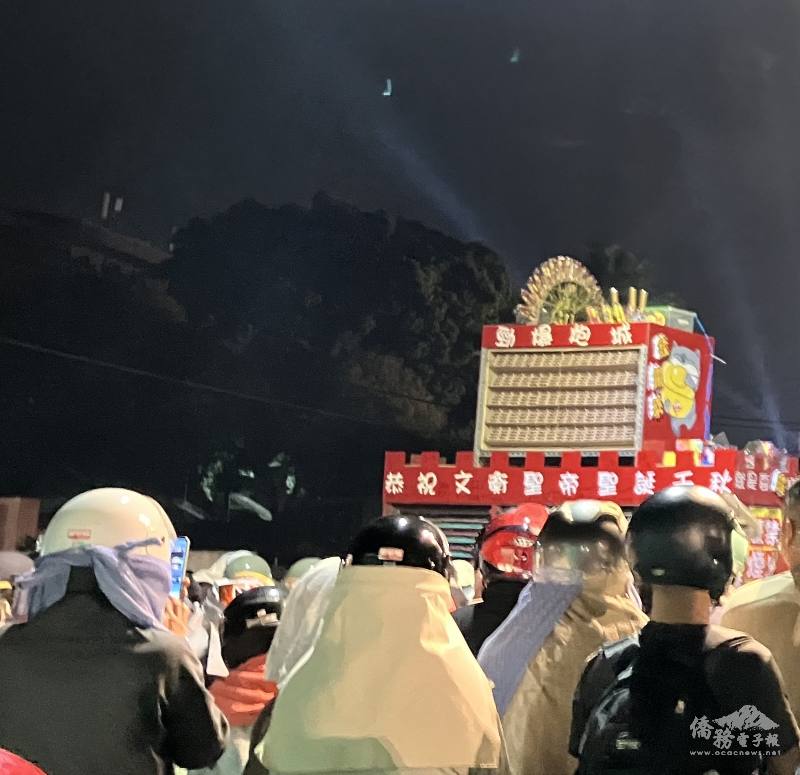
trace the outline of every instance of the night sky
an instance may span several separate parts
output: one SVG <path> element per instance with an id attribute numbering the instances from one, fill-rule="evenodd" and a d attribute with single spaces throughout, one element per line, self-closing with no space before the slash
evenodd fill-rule
<path id="1" fill-rule="evenodd" d="M 800 424 L 794 332 L 797 306 L 800 184 L 800 9 L 795 2 L 620 0 L 501 0 L 238 0 L 231 2 L 164 0 L 82 0 L 71 2 L 4 2 L 0 24 L 0 203 L 96 217 L 104 188 L 127 197 L 121 229 L 166 245 L 171 229 L 194 215 L 212 214 L 249 195 L 269 204 L 306 203 L 321 189 L 365 209 L 382 209 L 419 220 L 460 237 L 484 241 L 504 256 L 517 283 L 541 260 L 556 253 L 580 254 L 589 241 L 617 242 L 654 263 L 658 287 L 678 293 L 701 317 L 729 366 L 716 369 L 716 425 L 740 441 L 769 432 L 752 424 L 753 417 L 784 420 L 774 432 L 795 447 Z M 392 79 L 393 96 L 382 96 L 387 77 Z"/>

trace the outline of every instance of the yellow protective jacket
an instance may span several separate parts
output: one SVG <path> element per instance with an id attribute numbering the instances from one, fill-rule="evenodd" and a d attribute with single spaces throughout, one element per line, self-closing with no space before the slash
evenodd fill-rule
<path id="1" fill-rule="evenodd" d="M 568 752 L 573 697 L 588 658 L 604 644 L 637 633 L 648 619 L 627 593 L 630 577 L 629 570 L 620 570 L 606 576 L 601 590 L 592 583 L 587 584 L 565 611 L 539 650 L 529 663 L 520 683 L 506 709 L 502 721 L 507 745 L 509 766 L 516 775 L 573 775 L 578 763 Z"/>
<path id="2" fill-rule="evenodd" d="M 767 578 L 748 583 L 733 592 L 725 602 L 725 608 L 722 618 L 722 625 L 745 633 L 759 641 L 771 651 L 783 678 L 784 684 L 793 713 L 800 719 L 800 595 L 790 571 Z"/>
<path id="3" fill-rule="evenodd" d="M 470 769 L 497 769 L 500 764 L 502 744 L 498 718 L 489 683 L 468 648 L 449 612 L 450 590 L 445 578 L 431 571 L 406 567 L 359 566 L 343 568 L 336 581 L 319 638 L 307 660 L 296 669 L 278 695 L 269 730 L 255 752 L 271 775 L 349 772 L 465 772 Z"/>

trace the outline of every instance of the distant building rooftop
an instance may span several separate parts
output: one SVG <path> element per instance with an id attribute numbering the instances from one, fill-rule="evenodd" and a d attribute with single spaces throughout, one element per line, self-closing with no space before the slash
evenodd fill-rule
<path id="1" fill-rule="evenodd" d="M 0 233 L 10 231 L 35 241 L 43 240 L 67 248 L 73 257 L 101 257 L 138 270 L 144 270 L 148 266 L 157 266 L 169 258 L 168 252 L 146 241 L 120 233 L 86 219 L 80 219 L 39 211 L 0 209 Z"/>

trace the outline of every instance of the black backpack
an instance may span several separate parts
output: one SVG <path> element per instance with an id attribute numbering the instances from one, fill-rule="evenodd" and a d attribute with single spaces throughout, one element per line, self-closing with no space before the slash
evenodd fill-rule
<path id="1" fill-rule="evenodd" d="M 633 717 L 631 686 L 634 672 L 641 664 L 638 638 L 629 638 L 603 650 L 599 656 L 600 662 L 593 671 L 598 674 L 612 670 L 615 675 L 588 716 L 578 748 L 580 762 L 576 775 L 656 775 L 700 773 L 714 769 L 713 762 L 705 757 L 688 758 L 690 744 L 690 723 L 694 716 L 707 715 L 714 718 L 716 702 L 705 678 L 704 664 L 707 653 L 691 664 L 677 666 L 678 698 L 673 714 L 659 720 L 657 735 L 657 750 L 653 750 L 636 730 L 638 726 Z M 662 676 L 653 675 L 648 679 L 658 682 Z"/>

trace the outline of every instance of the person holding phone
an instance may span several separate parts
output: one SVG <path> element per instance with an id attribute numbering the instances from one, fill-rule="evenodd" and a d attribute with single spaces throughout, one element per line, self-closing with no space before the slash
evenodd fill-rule
<path id="1" fill-rule="evenodd" d="M 163 622 L 168 599 L 177 615 L 184 603 L 171 597 L 170 554 L 175 531 L 166 513 L 155 500 L 134 491 L 107 487 L 77 495 L 58 510 L 46 530 L 35 572 L 17 579 L 19 611 L 27 617 L 27 623 L 13 626 L 0 636 L 0 694 L 5 712 L 0 715 L 0 745 L 36 763 L 50 775 L 162 775 L 173 772 L 173 765 L 189 768 L 209 767 L 222 755 L 227 739 L 227 722 L 205 688 L 202 667 L 184 639 L 171 634 Z"/>

